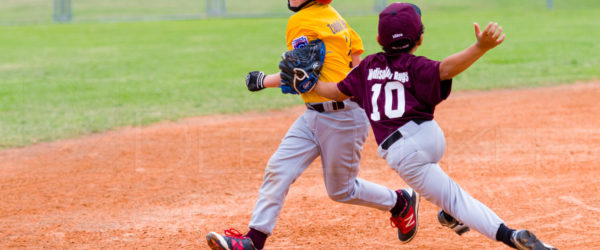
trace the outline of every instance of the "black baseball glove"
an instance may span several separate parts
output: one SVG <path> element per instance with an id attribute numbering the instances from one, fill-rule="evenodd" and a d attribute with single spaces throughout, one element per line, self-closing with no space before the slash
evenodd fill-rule
<path id="1" fill-rule="evenodd" d="M 323 66 L 326 50 L 324 42 L 318 39 L 302 47 L 282 53 L 282 59 L 279 65 L 281 71 L 280 74 L 282 80 L 281 87 L 282 92 L 285 93 L 297 94 L 310 92 L 316 84 Z"/>

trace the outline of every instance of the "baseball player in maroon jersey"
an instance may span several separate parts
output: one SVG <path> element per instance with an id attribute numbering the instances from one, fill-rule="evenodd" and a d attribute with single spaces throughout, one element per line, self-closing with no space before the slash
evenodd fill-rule
<path id="1" fill-rule="evenodd" d="M 434 119 L 434 107 L 449 96 L 452 84 L 452 78 L 468 68 L 489 50 L 503 42 L 502 28 L 496 23 L 489 23 L 482 32 L 478 24 L 474 24 L 477 41 L 469 47 L 440 61 L 435 61 L 413 54 L 423 42 L 423 26 L 421 22 L 421 11 L 417 6 L 405 3 L 393 3 L 379 14 L 378 40 L 384 51 L 367 57 L 339 83 L 318 82 L 315 90 L 319 95 L 340 101 L 350 98 L 365 110 L 379 146 L 378 153 L 403 179 L 410 186 L 429 201 L 442 208 L 445 213 L 440 213 L 440 218 L 449 215 L 493 240 L 501 241 L 511 247 L 521 249 L 556 249 L 543 243 L 530 230 L 515 230 L 510 228 L 489 208 L 471 196 L 443 172 L 438 164 L 445 150 L 445 139 L 442 131 Z"/>

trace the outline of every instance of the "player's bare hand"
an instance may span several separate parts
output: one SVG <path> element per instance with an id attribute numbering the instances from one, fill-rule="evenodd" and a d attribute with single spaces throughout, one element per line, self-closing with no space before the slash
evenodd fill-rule
<path id="1" fill-rule="evenodd" d="M 489 22 L 489 23 L 482 32 L 478 23 L 474 23 L 475 33 L 477 40 L 476 46 L 485 51 L 489 50 L 493 48 L 502 43 L 505 37 L 505 34 L 502 34 L 502 27 L 498 25 L 498 23 Z"/>

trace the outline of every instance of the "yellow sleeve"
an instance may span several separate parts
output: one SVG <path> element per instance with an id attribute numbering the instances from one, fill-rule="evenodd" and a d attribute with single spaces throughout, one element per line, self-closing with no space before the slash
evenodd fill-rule
<path id="1" fill-rule="evenodd" d="M 289 18 L 287 27 L 286 36 L 287 47 L 289 51 L 290 50 L 294 49 L 294 43 L 301 43 L 305 38 L 308 42 L 318 39 L 318 34 L 315 28 L 310 26 L 311 20 L 303 20 L 299 15 L 295 15 Z"/>
<path id="2" fill-rule="evenodd" d="M 362 54 L 364 51 L 362 40 L 358 34 L 353 29 L 349 28 L 350 33 L 351 45 L 351 54 Z"/>

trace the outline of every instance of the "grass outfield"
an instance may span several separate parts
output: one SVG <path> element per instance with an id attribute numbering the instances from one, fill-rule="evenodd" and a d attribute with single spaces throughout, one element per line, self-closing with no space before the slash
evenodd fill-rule
<path id="1" fill-rule="evenodd" d="M 0 26 L 0 148 L 23 146 L 42 141 L 50 141 L 130 125 L 142 125 L 162 120 L 218 113 L 235 113 L 253 110 L 261 111 L 301 104 L 300 97 L 280 94 L 278 90 L 272 89 L 250 94 L 244 85 L 245 74 L 252 70 L 263 70 L 270 73 L 276 72 L 280 54 L 284 49 L 286 18 L 267 18 L 263 19 L 225 19 L 124 23 L 81 23 L 61 25 L 17 26 Z M 548 11 L 542 8 L 523 10 L 482 10 L 476 11 L 452 10 L 425 5 L 423 21 L 426 27 L 425 44 L 417 53 L 439 60 L 474 43 L 472 22 L 486 23 L 490 20 L 498 21 L 503 25 L 507 38 L 504 44 L 490 53 L 455 80 L 455 89 L 478 89 L 515 88 L 546 85 L 600 78 L 600 24 L 597 19 L 600 14 L 600 3 L 591 3 L 595 8 L 573 7 Z M 346 18 L 363 39 L 368 54 L 379 50 L 375 40 L 377 19 L 375 15 Z"/>

